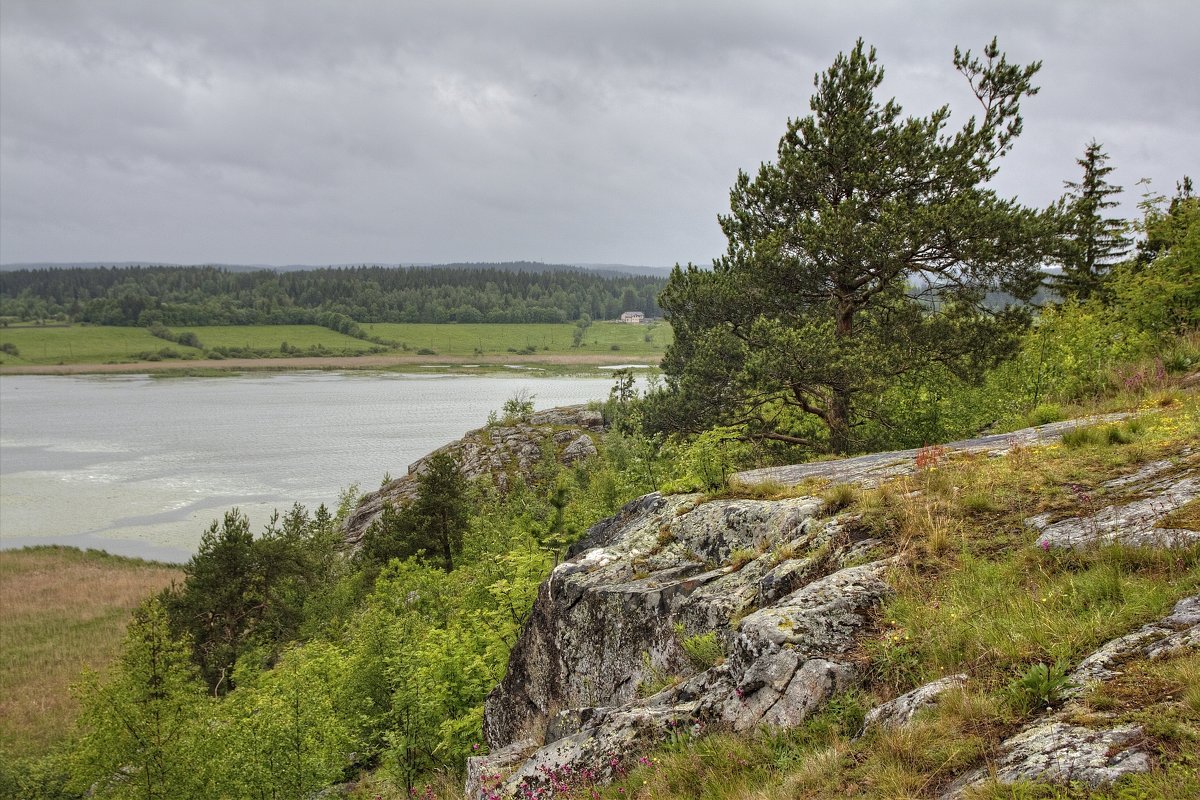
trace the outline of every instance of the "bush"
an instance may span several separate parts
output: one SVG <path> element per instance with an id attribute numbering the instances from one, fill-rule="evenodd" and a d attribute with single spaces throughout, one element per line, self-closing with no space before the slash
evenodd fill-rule
<path id="1" fill-rule="evenodd" d="M 534 400 L 536 396 L 523 389 L 516 392 L 508 399 L 504 403 L 501 410 L 503 424 L 510 425 L 526 420 L 532 415 L 534 408 Z"/>
<path id="2" fill-rule="evenodd" d="M 683 473 L 680 477 L 664 486 L 663 490 L 669 492 L 683 492 L 695 490 L 714 490 L 724 486 L 729 475 L 750 459 L 753 447 L 744 440 L 745 426 L 713 427 L 682 447 L 678 460 Z"/>
<path id="3" fill-rule="evenodd" d="M 0 351 L 15 357 L 19 356 L 19 349 L 12 342 L 5 342 L 0 345 Z"/>
<path id="4" fill-rule="evenodd" d="M 685 638 L 682 624 L 677 623 L 675 629 L 682 648 L 695 668 L 701 672 L 717 665 L 724 657 L 724 652 L 718 639 L 713 631 Z"/>
<path id="5" fill-rule="evenodd" d="M 1061 405 L 1044 403 L 1039 405 L 1031 411 L 1028 417 L 1028 421 L 1031 426 L 1038 426 L 1060 421 L 1066 419 L 1066 415 Z"/>
<path id="6" fill-rule="evenodd" d="M 1044 663 L 1034 664 L 1022 675 L 1011 682 L 1006 691 L 1008 701 L 1014 712 L 1022 716 L 1052 706 L 1060 700 L 1064 691 L 1071 685 L 1066 673 L 1066 664 L 1060 661 L 1051 666 Z"/>

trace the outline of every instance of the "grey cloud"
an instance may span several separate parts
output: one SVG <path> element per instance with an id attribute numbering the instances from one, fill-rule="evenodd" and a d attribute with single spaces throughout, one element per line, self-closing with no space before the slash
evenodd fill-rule
<path id="1" fill-rule="evenodd" d="M 1190 169 L 1200 111 L 1191 39 L 1200 15 L 1189 1 L 1098 5 L 1085 1 L 869 3 L 580 1 L 171 3 L 4 0 L 0 22 L 0 260 L 124 260 L 296 262 L 520 259 L 642 263 L 709 260 L 724 248 L 716 222 L 737 171 L 771 158 L 787 117 L 806 115 L 812 77 L 860 35 L 876 45 L 888 73 L 882 90 L 919 115 L 949 100 L 959 122 L 975 110 L 949 62 L 954 44 L 980 49 L 995 33 L 1013 60 L 1043 59 L 1042 93 L 1025 104 L 1026 131 L 996 184 L 1000 190 L 1036 204 L 1056 198 L 1088 139 L 1103 140 L 1127 189 L 1145 175 L 1164 191 Z"/>

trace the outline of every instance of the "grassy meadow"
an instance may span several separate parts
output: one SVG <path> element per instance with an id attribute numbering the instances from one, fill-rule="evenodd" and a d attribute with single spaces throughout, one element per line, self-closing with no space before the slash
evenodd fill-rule
<path id="1" fill-rule="evenodd" d="M 189 326 L 170 329 L 175 333 L 194 332 L 205 349 L 223 348 L 257 350 L 280 350 L 284 342 L 291 348 L 307 349 L 317 347 L 338 352 L 344 351 L 361 352 L 371 349 L 374 344 L 316 325 L 257 325 L 253 326 Z"/>
<path id="2" fill-rule="evenodd" d="M 147 329 L 139 327 L 118 327 L 72 325 L 68 326 L 14 326 L 0 329 L 0 343 L 16 346 L 19 356 L 0 351 L 0 361 L 5 365 L 94 364 L 134 361 L 138 353 L 155 352 L 165 347 L 171 347 L 181 354 L 188 354 L 194 357 L 202 357 L 202 351 L 162 340 L 151 335 Z"/>
<path id="3" fill-rule="evenodd" d="M 146 328 L 78 325 L 50 326 L 17 325 L 0 329 L 0 344 L 12 345 L 18 353 L 0 352 L 0 366 L 18 368 L 25 366 L 125 364 L 212 358 L 218 348 L 228 357 L 247 357 L 284 357 L 290 355 L 352 356 L 366 353 L 379 345 L 314 325 L 191 326 L 171 328 L 172 334 L 194 333 L 202 347 L 191 347 L 152 336 Z M 574 324 L 366 324 L 362 326 L 369 336 L 397 343 L 387 354 L 399 356 L 431 355 L 499 361 L 518 353 L 527 359 L 542 356 L 569 361 L 572 356 L 593 357 L 607 354 L 617 358 L 631 357 L 656 363 L 672 339 L 671 327 L 665 323 L 630 325 L 614 322 L 596 322 L 586 329 L 580 347 L 573 347 Z"/>
<path id="4" fill-rule="evenodd" d="M 176 567 L 65 547 L 39 547 L 0 551 L 0 754 L 15 757 L 40 755 L 70 733 L 78 708 L 69 686 L 77 681 L 84 666 L 102 670 L 117 654 L 131 611 L 145 598 L 183 577 Z"/>
<path id="5" fill-rule="evenodd" d="M 621 352 L 632 355 L 661 355 L 672 339 L 670 326 L 665 323 L 632 325 L 615 322 L 596 322 L 586 329 L 579 348 L 573 347 L 573 336 L 576 326 L 568 324 L 367 324 L 362 326 L 369 335 L 399 342 L 413 350 L 428 349 L 440 355 L 466 356 L 479 355 L 500 355 L 520 352 L 562 355 Z"/>

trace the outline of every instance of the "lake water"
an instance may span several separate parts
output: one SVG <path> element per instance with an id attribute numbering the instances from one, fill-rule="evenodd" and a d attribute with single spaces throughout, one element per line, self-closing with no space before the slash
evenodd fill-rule
<path id="1" fill-rule="evenodd" d="M 611 378 L 556 378 L 316 372 L 208 378 L 6 376 L 0 379 L 0 548 L 40 544 L 65 544 L 170 561 L 187 560 L 210 522 L 235 505 L 249 514 L 253 528 L 260 529 L 274 509 L 285 510 L 298 501 L 313 510 L 322 502 L 334 511 L 341 491 L 355 483 L 366 492 L 378 486 L 384 474 L 403 475 L 409 463 L 486 422 L 487 415 L 520 390 L 532 394 L 537 409 L 604 399 L 612 384 Z"/>

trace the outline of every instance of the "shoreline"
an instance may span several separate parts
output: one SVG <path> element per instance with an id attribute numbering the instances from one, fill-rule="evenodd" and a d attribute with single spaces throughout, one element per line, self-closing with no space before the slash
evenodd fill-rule
<path id="1" fill-rule="evenodd" d="M 407 366 L 420 371 L 439 369 L 461 369 L 497 371 L 516 366 L 515 372 L 536 373 L 539 368 L 561 374 L 576 368 L 586 373 L 601 372 L 600 367 L 611 366 L 614 370 L 634 363 L 648 365 L 637 369 L 658 370 L 661 355 L 646 356 L 603 354 L 560 354 L 488 356 L 435 356 L 408 354 L 348 356 L 304 356 L 291 358 L 213 359 L 38 365 L 0 365 L 0 377 L 7 375 L 73 375 L 106 374 L 187 373 L 202 371 L 206 373 L 233 373 L 250 371 L 349 370 L 396 370 Z"/>

